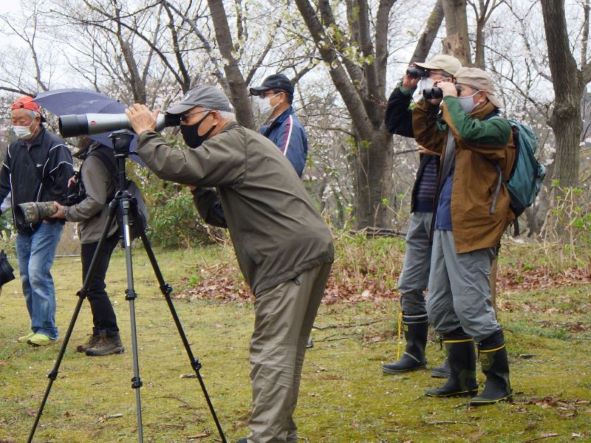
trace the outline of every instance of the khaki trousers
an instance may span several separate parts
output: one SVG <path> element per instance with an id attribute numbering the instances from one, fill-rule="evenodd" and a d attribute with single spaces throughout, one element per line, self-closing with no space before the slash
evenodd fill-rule
<path id="1" fill-rule="evenodd" d="M 252 434 L 248 437 L 248 443 L 293 442 L 297 441 L 297 429 L 293 419 L 293 415 L 297 401 L 306 345 L 325 289 L 330 270 L 332 264 L 324 264 L 304 272 L 294 279 L 257 294 L 255 304 L 255 325 L 250 348 L 251 377 L 253 395 L 252 400 L 252 413 L 248 424 Z"/>

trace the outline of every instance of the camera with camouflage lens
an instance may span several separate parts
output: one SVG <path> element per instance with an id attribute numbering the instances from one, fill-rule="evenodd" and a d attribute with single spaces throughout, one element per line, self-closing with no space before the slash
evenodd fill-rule
<path id="1" fill-rule="evenodd" d="M 48 218 L 56 212 L 55 203 L 54 201 L 47 201 L 45 202 L 30 202 L 19 204 L 15 207 L 14 213 L 17 225 L 24 225 L 37 223 L 44 219 Z"/>
<path id="2" fill-rule="evenodd" d="M 423 95 L 424 99 L 428 100 L 431 99 L 442 99 L 443 97 L 443 92 L 441 88 L 437 87 L 433 87 L 431 88 L 427 88 L 423 90 Z"/>
<path id="3" fill-rule="evenodd" d="M 417 79 L 425 78 L 429 76 L 429 73 L 427 69 L 416 66 L 412 66 L 407 69 L 406 74 L 410 77 Z"/>

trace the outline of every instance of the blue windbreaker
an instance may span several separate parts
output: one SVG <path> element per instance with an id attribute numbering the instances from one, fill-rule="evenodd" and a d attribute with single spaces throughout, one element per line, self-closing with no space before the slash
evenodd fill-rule
<path id="1" fill-rule="evenodd" d="M 275 143 L 275 144 L 283 154 L 292 164 L 300 178 L 306 163 L 308 148 L 307 138 L 305 130 L 299 121 L 292 107 L 291 106 L 268 125 L 263 125 L 260 129 L 260 133 Z"/>

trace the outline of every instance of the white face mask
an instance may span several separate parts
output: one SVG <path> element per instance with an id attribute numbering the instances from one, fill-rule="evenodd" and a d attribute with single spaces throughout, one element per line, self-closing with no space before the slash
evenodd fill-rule
<path id="1" fill-rule="evenodd" d="M 465 96 L 459 97 L 458 98 L 460 105 L 465 113 L 470 114 L 475 107 L 476 105 L 474 101 L 474 96 L 480 91 L 478 91 L 473 94 L 469 96 Z"/>
<path id="2" fill-rule="evenodd" d="M 268 120 L 272 114 L 274 110 L 279 104 L 273 105 L 271 103 L 271 97 L 274 97 L 279 94 L 274 94 L 276 95 L 264 97 L 260 96 L 253 96 L 253 104 L 261 122 L 264 122 Z"/>
<path id="3" fill-rule="evenodd" d="M 423 90 L 433 88 L 434 84 L 433 80 L 431 78 L 427 77 L 419 80 L 417 87 L 413 95 L 413 101 L 417 102 L 423 98 Z"/>
<path id="4" fill-rule="evenodd" d="M 22 140 L 23 139 L 28 139 L 31 135 L 31 131 L 30 126 L 12 126 L 13 130 L 17 138 Z"/>

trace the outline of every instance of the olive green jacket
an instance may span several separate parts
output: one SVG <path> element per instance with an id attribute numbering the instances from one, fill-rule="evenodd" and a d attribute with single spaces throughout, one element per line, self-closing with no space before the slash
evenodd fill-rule
<path id="1" fill-rule="evenodd" d="M 478 107 L 469 115 L 463 111 L 456 97 L 445 97 L 441 105 L 442 120 L 436 118 L 439 108 L 424 101 L 420 101 L 413 111 L 413 130 L 417 142 L 428 149 L 441 153 L 441 165 L 444 161 L 447 136 L 450 129 L 455 142 L 455 168 L 453 177 L 451 207 L 452 227 L 457 253 L 463 253 L 497 246 L 508 223 L 514 219 L 514 215 L 509 206 L 510 198 L 504 182 L 498 190 L 500 170 L 503 180 L 507 180 L 511 172 L 516 154 L 510 122 L 502 118 L 484 119 L 494 113 L 496 109 L 490 102 Z"/>
<path id="2" fill-rule="evenodd" d="M 220 133 L 205 141 L 198 149 L 176 149 L 169 147 L 159 133 L 150 131 L 143 132 L 139 138 L 137 152 L 148 167 L 163 179 L 199 187 L 217 187 L 227 225 L 243 275 L 255 294 L 296 277 L 303 272 L 319 265 L 332 262 L 334 255 L 331 233 L 319 214 L 313 206 L 302 183 L 292 166 L 271 141 L 260 134 L 240 126 L 236 123 L 230 123 Z"/>

